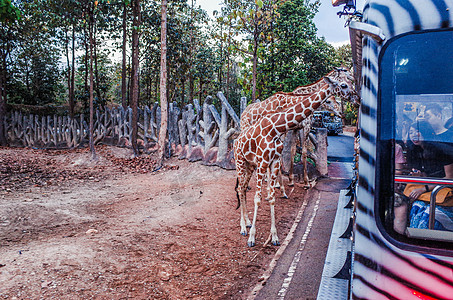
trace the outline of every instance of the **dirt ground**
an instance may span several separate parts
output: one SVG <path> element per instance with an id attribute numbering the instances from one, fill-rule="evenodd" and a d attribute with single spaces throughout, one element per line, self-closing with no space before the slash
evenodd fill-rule
<path id="1" fill-rule="evenodd" d="M 257 246 L 249 249 L 246 244 L 247 238 L 240 235 L 239 216 L 235 191 L 236 172 L 171 158 L 162 170 L 154 172 L 154 160 L 148 156 L 132 158 L 130 149 L 100 146 L 96 149 L 97 160 L 93 161 L 87 149 L 70 150 L 66 151 L 0 148 L 0 299 L 244 299 L 256 284 L 278 248 L 271 245 L 263 246 L 269 234 L 269 207 L 265 201 L 261 206 L 257 224 Z M 280 241 L 285 239 L 306 193 L 300 183 L 294 189 L 288 188 L 290 199 L 277 199 L 276 216 Z M 254 182 L 248 194 L 248 210 L 252 213 Z"/>

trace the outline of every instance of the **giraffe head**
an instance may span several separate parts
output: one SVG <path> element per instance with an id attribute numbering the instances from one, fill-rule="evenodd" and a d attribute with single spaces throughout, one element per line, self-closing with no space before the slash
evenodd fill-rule
<path id="1" fill-rule="evenodd" d="M 346 101 L 353 101 L 353 97 L 354 91 L 353 84 L 352 82 L 348 80 L 344 80 L 343 78 L 337 78 L 329 76 L 324 76 L 326 77 L 323 77 L 325 83 L 329 84 L 329 88 L 334 96 L 337 96 Z"/>
<path id="2" fill-rule="evenodd" d="M 336 68 L 330 73 L 327 76 L 335 78 L 336 80 L 340 80 L 350 85 L 351 89 L 351 93 L 349 97 L 349 102 L 353 104 L 357 108 L 360 104 L 360 98 L 354 87 L 354 77 L 350 71 L 346 67 L 342 66 L 341 68 Z"/>
<path id="3" fill-rule="evenodd" d="M 343 119 L 344 118 L 344 114 L 342 112 L 341 106 L 341 102 L 337 101 L 335 97 L 330 97 L 321 104 L 321 109 L 329 111 L 333 113 L 338 117 Z"/>

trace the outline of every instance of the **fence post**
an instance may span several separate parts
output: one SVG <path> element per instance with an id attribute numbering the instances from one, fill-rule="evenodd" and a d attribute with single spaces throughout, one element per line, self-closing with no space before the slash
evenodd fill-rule
<path id="1" fill-rule="evenodd" d="M 222 103 L 222 107 L 220 127 L 219 140 L 219 146 L 217 160 L 218 163 L 222 162 L 226 159 L 228 151 L 228 146 L 229 138 L 238 131 L 236 129 L 239 125 L 239 119 L 233 109 L 230 105 L 227 100 L 224 96 L 222 92 L 218 92 L 217 96 L 218 96 Z M 228 113 L 236 124 L 236 128 L 231 128 L 228 131 Z"/>
<path id="2" fill-rule="evenodd" d="M 317 159 L 316 164 L 316 168 L 320 173 L 323 177 L 328 175 L 327 154 L 327 129 L 325 128 L 317 128 L 316 131 L 316 153 Z"/>
<path id="3" fill-rule="evenodd" d="M 212 119 L 212 115 L 210 111 L 209 106 L 212 102 L 212 97 L 208 95 L 203 104 L 203 119 L 198 121 L 200 125 L 202 129 L 203 130 L 200 130 L 199 134 L 202 139 L 204 143 L 204 153 L 205 153 L 212 147 L 211 143 L 212 139 L 212 134 L 211 134 L 214 127 L 214 123 Z"/>

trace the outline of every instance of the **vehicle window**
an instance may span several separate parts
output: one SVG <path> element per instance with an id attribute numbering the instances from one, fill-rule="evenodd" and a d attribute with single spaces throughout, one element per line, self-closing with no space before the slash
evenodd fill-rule
<path id="1" fill-rule="evenodd" d="M 453 44 L 453 31 L 437 31 L 403 36 L 392 41 L 384 51 L 380 58 L 380 93 L 379 120 L 380 125 L 378 137 L 377 162 L 378 211 L 384 228 L 392 235 L 398 239 L 412 243 L 442 246 L 442 242 L 453 242 L 453 55 L 451 51 Z M 431 199 L 434 193 L 436 198 Z"/>

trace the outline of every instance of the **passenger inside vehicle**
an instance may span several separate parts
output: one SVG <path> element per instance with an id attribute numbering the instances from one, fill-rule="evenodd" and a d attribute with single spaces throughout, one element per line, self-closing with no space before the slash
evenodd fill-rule
<path id="1" fill-rule="evenodd" d="M 442 111 L 438 104 L 427 105 L 422 116 L 417 115 L 416 121 L 409 126 L 407 143 L 395 143 L 395 176 L 404 175 L 431 178 L 438 178 L 453 179 L 453 148 L 451 143 L 453 139 L 453 132 L 444 126 L 442 119 Z M 407 225 L 411 228 L 428 229 L 429 223 L 430 197 L 435 185 L 411 184 L 395 184 L 394 219 L 394 230 L 401 234 L 405 233 Z M 453 230 L 453 191 L 449 188 L 444 188 L 439 191 L 436 198 L 436 204 L 434 230 Z"/>

